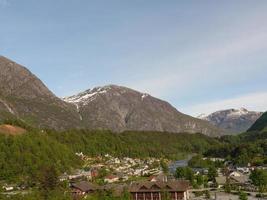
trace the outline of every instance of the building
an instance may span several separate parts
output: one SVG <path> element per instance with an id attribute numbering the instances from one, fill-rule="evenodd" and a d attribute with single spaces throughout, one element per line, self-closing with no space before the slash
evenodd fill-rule
<path id="1" fill-rule="evenodd" d="M 72 183 L 71 186 L 71 188 L 73 196 L 83 196 L 87 194 L 93 193 L 99 189 L 99 187 L 89 182 L 85 181 L 83 181 L 76 183 Z"/>
<path id="2" fill-rule="evenodd" d="M 242 173 L 237 171 L 233 171 L 228 175 L 231 177 L 241 177 L 242 175 Z"/>
<path id="3" fill-rule="evenodd" d="M 73 179 L 86 178 L 87 180 L 91 180 L 92 178 L 92 176 L 91 171 L 77 170 L 75 170 L 73 174 L 67 176 L 69 177 L 66 179 L 73 180 Z M 64 176 L 63 176 L 61 177 L 60 178 L 60 179 L 64 179 Z"/>
<path id="4" fill-rule="evenodd" d="M 3 189 L 7 192 L 13 191 L 15 188 L 15 186 L 11 185 L 6 185 L 1 188 Z"/>
<path id="5" fill-rule="evenodd" d="M 239 176 L 234 176 L 230 177 L 230 184 L 236 186 L 240 189 L 243 188 L 243 189 L 248 188 L 250 188 L 251 185 L 249 181 L 249 177 L 246 175 L 243 175 Z"/>
<path id="6" fill-rule="evenodd" d="M 181 180 L 183 181 L 178 181 L 158 182 L 151 182 L 147 181 L 143 182 L 138 182 L 134 183 L 129 186 L 129 192 L 131 193 L 132 197 L 133 200 L 162 200 L 165 195 L 169 196 L 171 200 L 188 200 L 189 198 L 188 192 L 189 186 L 189 181 L 185 181 Z"/>

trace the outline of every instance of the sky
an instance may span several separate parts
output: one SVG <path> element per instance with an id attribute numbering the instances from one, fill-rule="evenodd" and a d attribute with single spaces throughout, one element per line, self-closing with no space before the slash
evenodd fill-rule
<path id="1" fill-rule="evenodd" d="M 208 114 L 218 110 L 244 107 L 251 110 L 267 111 L 267 0 L 226 0 L 222 1 L 202 0 L 97 0 L 0 0 L 0 54 L 13 60 L 25 66 L 35 74 L 59 97 L 69 96 L 93 87 L 114 84 L 126 86 L 162 99 L 168 101 L 180 111 L 195 116 L 203 113 Z"/>

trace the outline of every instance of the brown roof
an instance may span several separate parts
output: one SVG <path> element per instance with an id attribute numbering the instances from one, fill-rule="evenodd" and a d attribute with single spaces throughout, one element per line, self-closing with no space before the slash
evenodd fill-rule
<path id="1" fill-rule="evenodd" d="M 84 181 L 80 181 L 82 182 L 74 183 L 70 186 L 73 188 L 79 189 L 81 191 L 86 192 L 90 191 L 94 191 L 98 189 L 98 186 L 95 185 L 89 182 Z"/>
<path id="2" fill-rule="evenodd" d="M 152 182 L 147 181 L 141 182 L 137 182 L 130 185 L 129 190 L 131 192 L 136 192 L 155 191 L 159 191 L 163 190 L 172 191 L 184 191 L 188 190 L 189 186 L 189 182 L 187 181 L 181 180 L 183 181 L 176 181 L 160 182 L 162 181 Z"/>

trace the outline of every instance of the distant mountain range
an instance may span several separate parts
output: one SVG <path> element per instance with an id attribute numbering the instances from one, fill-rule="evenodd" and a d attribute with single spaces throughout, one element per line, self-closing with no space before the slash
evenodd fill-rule
<path id="1" fill-rule="evenodd" d="M 262 113 L 262 112 L 249 111 L 244 108 L 240 108 L 242 109 L 231 109 L 219 111 L 213 113 L 209 115 L 201 114 L 198 118 L 209 121 L 211 123 L 219 128 L 226 130 L 229 133 L 236 134 L 247 131 L 255 122 L 257 119 L 261 117 Z"/>
<path id="2" fill-rule="evenodd" d="M 211 136 L 219 136 L 225 132 L 206 121 L 191 117 L 180 112 L 166 102 L 143 93 L 124 87 L 113 85 L 95 88 L 67 98 L 61 99 L 57 97 L 34 75 L 26 68 L 4 57 L 0 57 L 0 120 L 13 118 L 22 120 L 32 125 L 42 128 L 51 128 L 61 130 L 73 128 L 100 129 L 108 129 L 115 132 L 120 132 L 128 130 L 143 131 L 150 131 L 171 132 L 178 133 L 183 132 L 194 133 L 199 132 Z"/>

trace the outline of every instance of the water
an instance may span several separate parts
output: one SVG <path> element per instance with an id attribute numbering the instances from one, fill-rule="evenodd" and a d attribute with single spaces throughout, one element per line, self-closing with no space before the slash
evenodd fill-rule
<path id="1" fill-rule="evenodd" d="M 172 174 L 174 174 L 176 170 L 176 168 L 181 167 L 187 167 L 188 165 L 189 160 L 191 160 L 192 156 L 189 156 L 187 159 L 174 161 L 174 162 L 169 165 L 169 172 Z"/>

